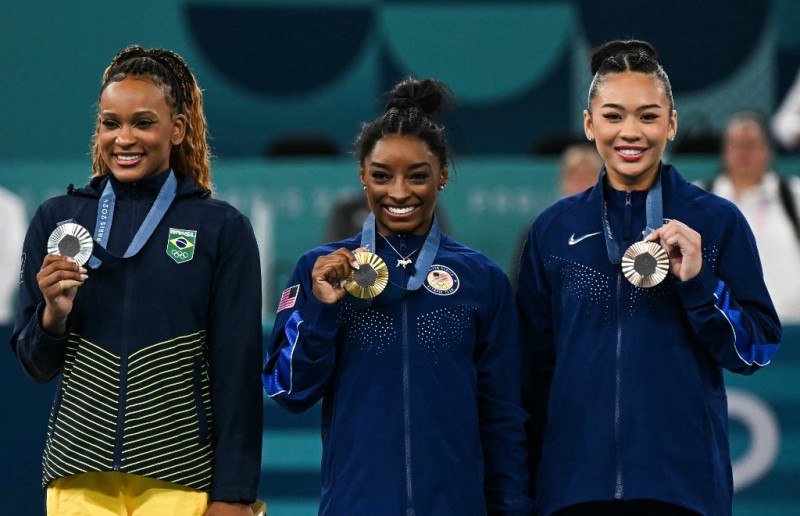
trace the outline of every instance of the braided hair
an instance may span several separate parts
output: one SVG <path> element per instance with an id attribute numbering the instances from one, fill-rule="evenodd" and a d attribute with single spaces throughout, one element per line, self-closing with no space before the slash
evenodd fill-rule
<path id="1" fill-rule="evenodd" d="M 409 77 L 394 87 L 389 94 L 389 99 L 382 114 L 371 122 L 362 124 L 361 131 L 355 141 L 355 156 L 360 166 L 372 151 L 376 143 L 385 136 L 395 134 L 414 136 L 420 139 L 439 160 L 441 166 L 447 165 L 450 157 L 443 127 L 438 125 L 433 121 L 432 116 L 440 111 L 450 98 L 446 85 L 433 78 L 419 80 Z"/>
<path id="2" fill-rule="evenodd" d="M 638 40 L 613 40 L 602 45 L 594 51 L 591 60 L 591 71 L 593 78 L 589 91 L 588 99 L 589 107 L 596 94 L 597 89 L 603 82 L 606 76 L 610 74 L 622 73 L 627 71 L 643 73 L 654 76 L 662 85 L 670 105 L 670 113 L 674 111 L 674 101 L 670 81 L 665 71 L 658 61 L 658 55 L 654 47 L 646 42 Z"/>
<path id="3" fill-rule="evenodd" d="M 147 49 L 137 46 L 130 46 L 116 55 L 104 73 L 100 96 L 109 84 L 131 77 L 145 80 L 153 84 L 163 92 L 168 105 L 176 114 L 183 114 L 186 118 L 186 133 L 182 144 L 172 147 L 170 155 L 170 166 L 177 172 L 186 173 L 192 177 L 197 185 L 211 191 L 210 166 L 210 158 L 207 144 L 206 123 L 202 106 L 202 93 L 193 74 L 185 62 L 177 53 L 164 49 Z M 101 157 L 97 137 L 99 130 L 99 123 L 95 133 L 93 152 L 93 176 L 109 175 L 110 169 Z"/>

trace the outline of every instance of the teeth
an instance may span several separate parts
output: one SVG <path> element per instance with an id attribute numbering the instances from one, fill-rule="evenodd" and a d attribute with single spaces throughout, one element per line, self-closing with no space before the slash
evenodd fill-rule
<path id="1" fill-rule="evenodd" d="M 387 209 L 390 213 L 398 215 L 401 215 L 409 213 L 414 210 L 414 207 L 405 207 L 401 208 L 393 207 L 387 207 Z"/>
<path id="2" fill-rule="evenodd" d="M 619 152 L 626 155 L 637 155 L 643 152 L 643 149 L 619 149 Z"/>
<path id="3" fill-rule="evenodd" d="M 126 161 L 132 161 L 141 158 L 142 156 L 141 154 L 133 155 L 118 155 L 120 154 L 116 155 L 119 160 Z"/>

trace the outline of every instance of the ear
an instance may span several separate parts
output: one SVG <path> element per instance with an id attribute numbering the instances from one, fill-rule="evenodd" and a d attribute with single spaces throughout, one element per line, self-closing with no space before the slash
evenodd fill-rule
<path id="1" fill-rule="evenodd" d="M 591 116 L 588 110 L 583 110 L 584 124 L 584 130 L 586 138 L 590 141 L 594 141 L 594 137 L 592 121 Z"/>
<path id="2" fill-rule="evenodd" d="M 170 139 L 173 146 L 177 146 L 181 144 L 185 138 L 186 130 L 186 124 L 187 120 L 185 115 L 179 114 L 174 116 L 172 123 L 173 124 L 171 137 Z"/>
<path id="3" fill-rule="evenodd" d="M 447 164 L 446 166 L 442 167 L 440 176 L 439 185 L 443 187 L 445 186 L 449 179 L 449 172 Z"/>
<path id="4" fill-rule="evenodd" d="M 359 177 L 363 188 L 366 189 L 366 172 L 362 164 L 359 168 Z"/>
<path id="5" fill-rule="evenodd" d="M 670 125 L 668 133 L 668 138 L 671 142 L 676 137 L 678 124 L 678 115 L 676 110 L 673 110 L 672 115 L 670 121 Z"/>

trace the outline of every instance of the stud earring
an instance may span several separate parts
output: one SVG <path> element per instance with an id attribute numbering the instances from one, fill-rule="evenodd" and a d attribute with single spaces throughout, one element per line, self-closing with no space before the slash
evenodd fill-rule
<path id="1" fill-rule="evenodd" d="M 362 185 L 362 188 L 365 192 L 366 188 L 366 185 Z"/>
<path id="2" fill-rule="evenodd" d="M 592 136 L 587 136 L 587 140 L 590 142 L 593 142 L 594 140 Z"/>
<path id="3" fill-rule="evenodd" d="M 445 188 L 446 184 L 441 184 L 438 186 L 438 190 L 440 191 L 443 191 Z"/>

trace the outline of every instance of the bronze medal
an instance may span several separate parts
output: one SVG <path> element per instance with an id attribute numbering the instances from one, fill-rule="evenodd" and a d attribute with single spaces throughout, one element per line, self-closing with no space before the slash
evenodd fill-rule
<path id="1" fill-rule="evenodd" d="M 85 228 L 78 224 L 70 222 L 61 225 L 55 228 L 48 238 L 47 250 L 48 254 L 54 255 L 67 256 L 73 259 L 79 266 L 83 266 L 91 257 L 93 249 L 93 241 L 91 236 Z"/>
<path id="2" fill-rule="evenodd" d="M 657 285 L 663 281 L 669 269 L 669 262 L 667 253 L 658 243 L 650 241 L 639 241 L 630 246 L 623 256 L 621 262 L 623 273 L 630 283 L 638 287 L 649 288 Z"/>
<path id="3" fill-rule="evenodd" d="M 378 255 L 368 252 L 360 252 L 355 254 L 356 261 L 359 265 L 359 269 L 353 271 L 345 281 L 345 289 L 352 295 L 361 299 L 370 299 L 376 297 L 384 290 L 388 283 L 389 276 L 387 267 L 385 263 Z"/>

